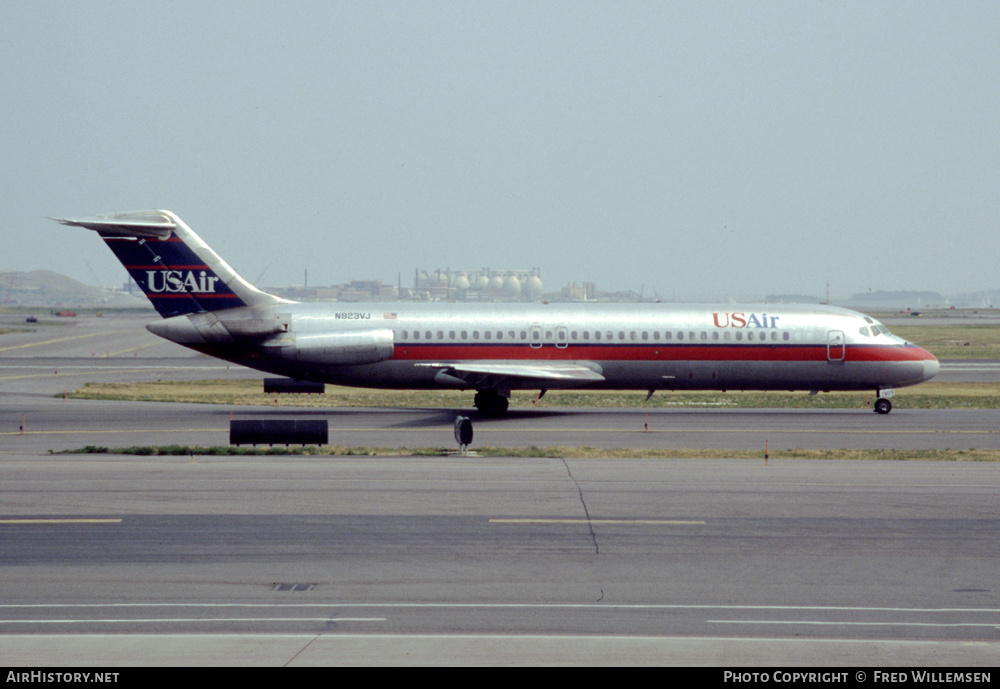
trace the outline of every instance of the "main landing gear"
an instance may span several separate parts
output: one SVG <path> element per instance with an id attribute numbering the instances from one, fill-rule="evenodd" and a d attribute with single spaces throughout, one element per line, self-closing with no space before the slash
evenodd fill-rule
<path id="1" fill-rule="evenodd" d="M 503 396 L 495 390 L 491 389 L 477 391 L 474 400 L 474 405 L 480 413 L 486 416 L 497 417 L 502 416 L 507 412 L 509 405 L 509 401 L 507 397 Z"/>

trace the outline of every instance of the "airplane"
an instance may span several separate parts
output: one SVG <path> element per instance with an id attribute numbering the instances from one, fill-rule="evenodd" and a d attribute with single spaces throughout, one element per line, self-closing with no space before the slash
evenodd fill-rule
<path id="1" fill-rule="evenodd" d="M 52 220 L 97 231 L 163 318 L 146 326 L 155 335 L 214 357 L 298 381 L 384 389 L 457 389 L 475 391 L 473 403 L 482 416 L 501 416 L 507 413 L 511 391 L 579 388 L 647 391 L 647 399 L 658 390 L 742 390 L 875 391 L 874 412 L 890 413 L 895 388 L 922 383 L 939 373 L 939 362 L 931 353 L 890 333 L 883 324 L 859 312 L 825 305 L 609 303 L 300 303 L 261 291 L 243 279 L 176 215 L 165 209 Z"/>

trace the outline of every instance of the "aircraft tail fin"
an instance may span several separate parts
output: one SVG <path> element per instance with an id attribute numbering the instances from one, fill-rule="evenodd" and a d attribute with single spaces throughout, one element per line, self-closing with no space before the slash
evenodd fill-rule
<path id="1" fill-rule="evenodd" d="M 53 219 L 65 225 L 84 227 L 96 231 L 122 263 L 162 317 L 167 317 L 239 307 L 278 304 L 285 300 L 257 289 L 243 279 L 191 229 L 170 211 L 155 210 L 79 218 Z"/>

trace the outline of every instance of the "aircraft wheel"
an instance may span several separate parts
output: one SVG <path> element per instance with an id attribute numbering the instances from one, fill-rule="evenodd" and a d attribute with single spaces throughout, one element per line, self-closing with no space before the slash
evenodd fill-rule
<path id="1" fill-rule="evenodd" d="M 474 405 L 481 414 L 488 416 L 502 416 L 507 412 L 509 405 L 509 400 L 493 390 L 482 390 L 477 392 L 474 398 Z"/>
<path id="2" fill-rule="evenodd" d="M 880 398 L 876 400 L 874 407 L 875 412 L 882 414 L 887 414 L 891 411 L 892 407 L 891 403 L 888 399 Z"/>

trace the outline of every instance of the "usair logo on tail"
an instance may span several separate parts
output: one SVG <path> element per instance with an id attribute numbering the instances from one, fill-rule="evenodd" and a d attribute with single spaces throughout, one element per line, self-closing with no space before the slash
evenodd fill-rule
<path id="1" fill-rule="evenodd" d="M 216 284 L 221 278 L 209 274 L 204 269 L 196 274 L 194 270 L 147 270 L 147 290 L 151 293 L 175 293 L 216 294 Z"/>

